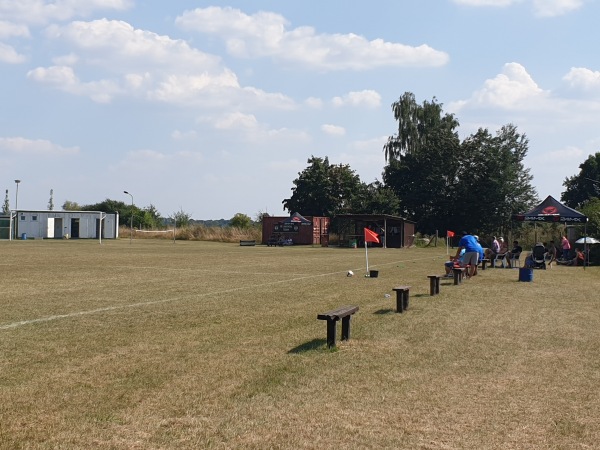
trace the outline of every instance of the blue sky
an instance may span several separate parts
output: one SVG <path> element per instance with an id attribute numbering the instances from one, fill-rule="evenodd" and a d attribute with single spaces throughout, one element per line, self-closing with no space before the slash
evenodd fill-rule
<path id="1" fill-rule="evenodd" d="M 138 208 L 153 204 L 165 218 L 182 209 L 196 219 L 228 219 L 240 212 L 254 218 L 259 211 L 283 216 L 282 200 L 290 196 L 294 181 L 312 155 L 351 166 L 365 183 L 380 179 L 385 162 L 382 144 L 398 130 L 390 107 L 406 90 L 414 93 L 418 102 L 435 98 L 459 119 L 461 139 L 483 126 L 493 132 L 510 122 L 529 138 L 529 154 L 525 161 L 541 200 L 550 194 L 559 199 L 565 178 L 577 174 L 579 165 L 600 148 L 600 58 L 598 54 L 600 5 L 594 0 L 442 0 L 420 1 L 381 0 L 234 1 L 229 2 L 138 0 L 0 0 L 0 67 L 2 71 L 0 126 L 0 189 L 9 191 L 10 207 L 15 208 L 15 179 L 19 179 L 18 209 L 46 209 L 52 188 L 57 209 L 67 200 L 87 205 L 108 199 L 132 201 L 123 191 L 130 191 Z"/>

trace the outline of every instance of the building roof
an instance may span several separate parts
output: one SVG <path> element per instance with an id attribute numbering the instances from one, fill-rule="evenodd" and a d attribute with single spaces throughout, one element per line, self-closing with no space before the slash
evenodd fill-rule
<path id="1" fill-rule="evenodd" d="M 381 220 L 395 221 L 402 222 L 414 223 L 416 222 L 403 218 L 403 217 L 385 214 L 339 214 L 335 215 L 336 218 L 360 220 L 372 221 Z"/>

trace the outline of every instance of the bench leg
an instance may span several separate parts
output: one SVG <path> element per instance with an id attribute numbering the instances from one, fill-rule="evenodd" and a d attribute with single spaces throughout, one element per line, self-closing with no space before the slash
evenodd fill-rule
<path id="1" fill-rule="evenodd" d="M 349 340 L 350 338 L 350 323 L 351 315 L 347 316 L 342 318 L 342 329 L 341 340 Z"/>
<path id="2" fill-rule="evenodd" d="M 336 335 L 337 321 L 335 320 L 327 320 L 327 345 L 330 349 L 331 348 L 336 346 Z"/>
<path id="3" fill-rule="evenodd" d="M 432 278 L 434 277 L 430 278 L 430 296 L 432 296 L 436 295 L 440 293 L 440 278 Z"/>
<path id="4" fill-rule="evenodd" d="M 453 272 L 454 285 L 459 285 L 461 281 L 461 275 L 460 271 L 453 271 Z"/>
<path id="5" fill-rule="evenodd" d="M 404 291 L 397 290 L 396 293 L 396 299 L 397 307 L 396 311 L 399 313 L 402 313 L 404 309 L 403 293 Z"/>
<path id="6" fill-rule="evenodd" d="M 405 290 L 402 296 L 402 305 L 405 312 L 408 308 L 408 293 L 410 292 L 407 290 L 409 289 Z"/>

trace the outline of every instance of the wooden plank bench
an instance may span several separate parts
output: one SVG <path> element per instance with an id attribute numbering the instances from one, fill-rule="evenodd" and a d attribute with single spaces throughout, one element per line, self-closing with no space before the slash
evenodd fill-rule
<path id="1" fill-rule="evenodd" d="M 440 279 L 443 277 L 440 275 L 428 275 L 428 277 L 430 281 L 430 296 L 432 296 L 436 295 L 440 293 Z"/>
<path id="2" fill-rule="evenodd" d="M 461 284 L 466 272 L 467 268 L 468 267 L 453 267 L 453 273 L 454 285 L 457 285 Z"/>
<path id="3" fill-rule="evenodd" d="M 340 319 L 342 322 L 342 327 L 341 340 L 348 340 L 350 337 L 350 320 L 352 315 L 358 311 L 359 307 L 357 306 L 343 306 L 336 309 L 317 315 L 317 320 L 327 320 L 327 346 L 330 348 L 336 346 L 336 329 L 337 323 Z"/>
<path id="4" fill-rule="evenodd" d="M 396 302 L 397 306 L 396 311 L 401 314 L 403 311 L 408 309 L 409 303 L 409 294 L 410 286 L 398 286 L 391 289 L 396 292 Z"/>
<path id="5" fill-rule="evenodd" d="M 254 240 L 240 240 L 240 246 L 254 246 L 256 245 L 256 241 Z"/>

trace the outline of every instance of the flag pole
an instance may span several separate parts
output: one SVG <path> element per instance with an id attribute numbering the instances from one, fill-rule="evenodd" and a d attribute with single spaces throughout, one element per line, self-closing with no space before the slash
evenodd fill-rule
<path id="1" fill-rule="evenodd" d="M 365 246 L 366 264 L 366 274 L 369 274 L 369 269 L 368 256 L 368 252 L 367 241 L 365 239 Z"/>

